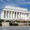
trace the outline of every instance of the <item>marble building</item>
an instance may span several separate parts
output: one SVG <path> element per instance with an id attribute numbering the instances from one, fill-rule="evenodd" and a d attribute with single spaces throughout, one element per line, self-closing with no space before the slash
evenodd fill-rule
<path id="1" fill-rule="evenodd" d="M 1 19 L 6 20 L 21 20 L 19 19 L 26 20 L 30 20 L 30 11 L 27 10 L 29 9 L 17 7 L 9 6 L 4 6 L 6 7 L 2 8 L 1 15 Z"/>

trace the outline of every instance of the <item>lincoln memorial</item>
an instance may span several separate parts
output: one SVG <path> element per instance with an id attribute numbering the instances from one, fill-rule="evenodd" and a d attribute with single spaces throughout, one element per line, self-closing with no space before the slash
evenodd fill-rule
<path id="1" fill-rule="evenodd" d="M 20 20 L 21 19 L 27 21 L 25 20 L 30 20 L 30 11 L 27 10 L 29 9 L 17 7 L 9 6 L 4 6 L 6 7 L 2 8 L 1 15 L 1 19 L 6 20 Z"/>
<path id="2" fill-rule="evenodd" d="M 14 6 L 5 6 L 4 8 L 2 8 L 2 10 L 1 10 L 1 18 L 0 18 L 1 20 L 0 21 L 2 21 L 3 19 L 2 26 L 9 26 L 9 23 L 11 23 L 14 25 L 16 24 L 16 25 L 23 26 L 25 25 L 26 26 L 30 25 L 30 11 L 28 11 L 28 9 L 25 8 L 15 7 Z M 14 23 L 14 24 L 13 23 Z M 17 24 L 16 23 L 17 23 Z"/>

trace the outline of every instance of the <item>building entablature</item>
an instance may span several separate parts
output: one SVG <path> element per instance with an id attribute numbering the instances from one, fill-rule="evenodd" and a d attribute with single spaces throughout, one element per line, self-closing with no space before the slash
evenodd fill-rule
<path id="1" fill-rule="evenodd" d="M 5 8 L 4 7 L 2 11 L 9 11 L 20 12 L 25 13 L 28 14 L 26 13 L 30 14 L 30 11 L 29 11 L 17 10 Z"/>

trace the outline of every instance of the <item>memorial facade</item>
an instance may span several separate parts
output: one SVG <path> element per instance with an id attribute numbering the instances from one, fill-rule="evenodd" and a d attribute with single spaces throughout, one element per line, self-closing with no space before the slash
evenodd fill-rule
<path id="1" fill-rule="evenodd" d="M 14 7 L 10 6 L 6 6 L 2 9 L 1 14 L 1 19 L 6 20 L 21 20 L 19 19 L 26 20 L 30 20 L 30 10 L 29 12 L 26 8 Z"/>

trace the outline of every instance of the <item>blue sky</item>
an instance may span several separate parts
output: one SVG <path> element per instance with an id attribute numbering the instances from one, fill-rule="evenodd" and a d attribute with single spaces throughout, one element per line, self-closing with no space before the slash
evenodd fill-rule
<path id="1" fill-rule="evenodd" d="M 14 6 L 25 8 L 28 8 L 26 9 L 30 10 L 30 0 L 0 0 L 0 12 L 1 14 L 1 9 L 5 6 L 7 5 Z"/>

